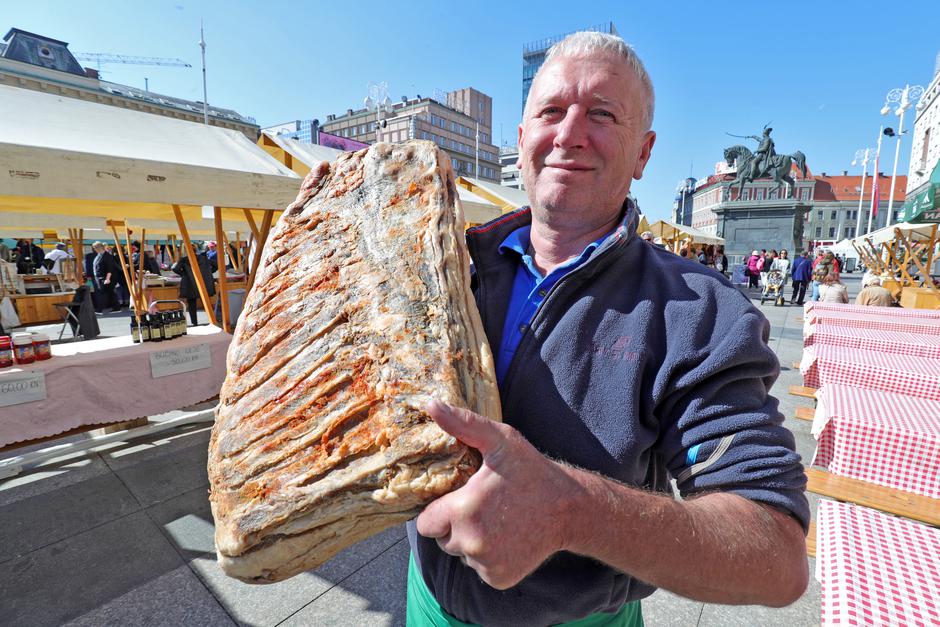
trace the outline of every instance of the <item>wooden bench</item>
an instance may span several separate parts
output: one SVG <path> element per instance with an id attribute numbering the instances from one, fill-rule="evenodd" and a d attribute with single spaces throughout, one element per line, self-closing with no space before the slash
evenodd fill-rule
<path id="1" fill-rule="evenodd" d="M 809 421 L 813 421 L 814 419 L 815 409 L 808 407 L 796 407 L 795 418 L 802 420 Z"/>
<path id="2" fill-rule="evenodd" d="M 811 520 L 806 538 L 806 547 L 807 555 L 811 557 L 816 557 L 816 527 L 815 520 Z"/>
<path id="3" fill-rule="evenodd" d="M 805 468 L 808 481 L 807 490 L 836 500 L 848 502 L 940 527 L 940 500 L 917 494 L 877 485 L 869 482 L 832 474 L 817 468 Z"/>
<path id="4" fill-rule="evenodd" d="M 801 386 L 791 385 L 788 390 L 789 394 L 797 396 L 815 399 L 816 388 Z"/>

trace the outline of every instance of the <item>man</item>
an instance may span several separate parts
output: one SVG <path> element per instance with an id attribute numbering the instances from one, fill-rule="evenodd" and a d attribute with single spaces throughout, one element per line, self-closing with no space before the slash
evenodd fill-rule
<path id="1" fill-rule="evenodd" d="M 92 244 L 92 248 L 95 253 L 95 257 L 92 264 L 95 289 L 94 297 L 95 311 L 101 313 L 106 306 L 113 312 L 119 308 L 115 293 L 115 274 L 120 271 L 111 253 L 107 251 L 105 245 L 99 241 Z"/>
<path id="2" fill-rule="evenodd" d="M 534 80 L 519 133 L 520 164 L 532 205 L 468 232 L 468 245 L 475 262 L 475 296 L 494 356 L 505 424 L 432 401 L 427 410 L 442 428 L 482 453 L 482 466 L 465 486 L 431 503 L 407 529 L 413 556 L 409 570 L 408 621 L 410 625 L 543 625 L 585 620 L 621 625 L 641 624 L 639 601 L 659 586 L 704 602 L 785 605 L 800 597 L 808 580 L 804 535 L 809 517 L 803 470 L 769 389 L 780 367 L 768 345 L 769 323 L 726 279 L 696 263 L 645 244 L 636 236 L 637 212 L 628 195 L 632 179 L 640 179 L 654 145 L 652 86 L 640 60 L 618 36 L 580 32 L 555 45 Z M 673 499 L 669 479 L 673 477 L 686 500 Z"/>
<path id="3" fill-rule="evenodd" d="M 856 298 L 855 304 L 867 306 L 884 306 L 889 307 L 895 305 L 895 301 L 890 291 L 881 286 L 881 279 L 876 275 L 866 274 L 863 280 L 863 288 L 859 293 Z"/>
<path id="4" fill-rule="evenodd" d="M 53 261 L 49 272 L 52 274 L 63 274 L 63 269 L 61 265 L 61 260 L 72 258 L 72 255 L 67 252 L 66 248 L 66 244 L 62 242 L 58 242 L 53 250 L 48 253 L 45 257 L 45 261 Z"/>
<path id="5" fill-rule="evenodd" d="M 809 258 L 809 253 L 804 250 L 794 261 L 792 270 L 793 288 L 793 292 L 791 298 L 791 304 L 803 305 L 808 282 L 812 277 L 812 263 Z"/>
<path id="6" fill-rule="evenodd" d="M 767 175 L 772 164 L 773 157 L 776 155 L 774 142 L 770 135 L 773 129 L 768 127 L 764 129 L 761 137 L 755 136 L 747 136 L 759 142 L 758 147 L 754 155 L 754 164 L 752 172 L 754 179 Z"/>

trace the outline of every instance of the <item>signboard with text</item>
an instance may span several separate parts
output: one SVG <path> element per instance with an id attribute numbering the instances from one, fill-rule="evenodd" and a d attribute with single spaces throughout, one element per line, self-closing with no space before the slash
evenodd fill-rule
<path id="1" fill-rule="evenodd" d="M 208 344 L 204 343 L 177 349 L 163 350 L 150 353 L 150 362 L 153 379 L 209 368 L 211 364 L 211 352 Z"/>

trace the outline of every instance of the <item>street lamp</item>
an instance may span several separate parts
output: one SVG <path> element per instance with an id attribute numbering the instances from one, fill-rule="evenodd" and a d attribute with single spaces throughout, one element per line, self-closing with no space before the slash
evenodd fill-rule
<path id="1" fill-rule="evenodd" d="M 920 85 L 905 85 L 904 89 L 896 88 L 888 92 L 885 104 L 881 110 L 881 115 L 887 115 L 891 110 L 891 105 L 897 103 L 895 113 L 899 118 L 896 149 L 889 198 L 888 212 L 886 226 L 890 225 L 892 221 L 892 215 L 896 176 L 901 142 L 903 134 L 904 113 L 921 99 L 925 89 Z"/>
<path id="2" fill-rule="evenodd" d="M 387 114 L 392 111 L 391 101 L 388 95 L 388 83 L 384 81 L 378 84 L 370 82 L 368 87 L 369 91 L 369 95 L 364 98 L 364 104 L 367 110 L 376 112 L 376 129 L 375 144 L 379 143 L 380 139 L 380 130 L 382 125 L 381 114 L 383 111 Z"/>
<path id="3" fill-rule="evenodd" d="M 863 167 L 863 174 L 859 194 L 858 219 L 856 221 L 856 235 L 858 235 L 860 220 L 863 214 L 862 209 L 864 197 L 864 186 L 867 173 L 867 166 L 872 149 L 867 147 L 863 149 L 856 150 L 855 156 L 850 165 L 855 166 L 860 162 Z M 840 234 L 842 231 L 842 225 L 840 221 Z"/>

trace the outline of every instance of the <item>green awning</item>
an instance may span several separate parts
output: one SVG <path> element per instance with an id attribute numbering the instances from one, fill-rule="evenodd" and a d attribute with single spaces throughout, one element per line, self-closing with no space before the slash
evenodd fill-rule
<path id="1" fill-rule="evenodd" d="M 940 222 L 940 162 L 938 162 L 931 174 L 927 187 L 915 195 L 908 198 L 899 213 L 898 221 L 902 222 L 923 223 L 931 223 Z"/>

